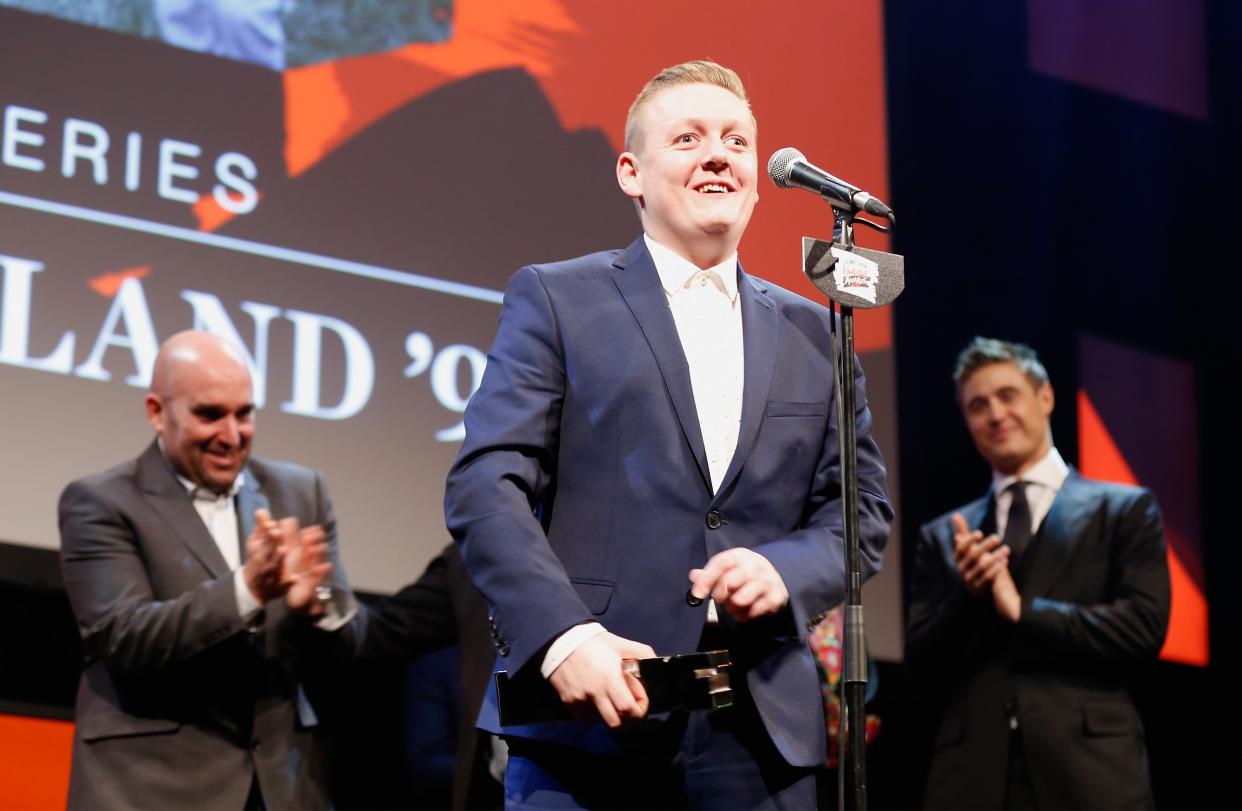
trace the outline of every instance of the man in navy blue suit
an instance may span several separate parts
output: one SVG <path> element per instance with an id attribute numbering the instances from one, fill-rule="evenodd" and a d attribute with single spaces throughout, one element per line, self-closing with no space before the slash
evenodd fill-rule
<path id="1" fill-rule="evenodd" d="M 490 605 L 500 667 L 511 674 L 544 677 L 580 721 L 500 728 L 494 694 L 485 702 L 479 725 L 505 735 L 511 744 L 505 798 L 509 807 L 815 807 L 813 768 L 825 761 L 825 732 L 816 669 L 802 635 L 844 597 L 841 484 L 827 309 L 743 272 L 736 252 L 757 200 L 756 124 L 737 74 L 712 62 L 691 62 L 665 69 L 647 84 L 631 106 L 616 171 L 620 187 L 636 204 L 644 234 L 629 247 L 520 270 L 507 287 L 498 333 L 483 380 L 465 415 L 467 435 L 448 480 L 445 516 L 474 580 Z M 732 651 L 735 706 L 724 710 L 679 712 L 649 718 L 643 684 L 623 671 L 623 660 L 723 647 Z M 860 372 L 857 413 L 862 558 L 868 575 L 878 570 L 892 515 Z"/>

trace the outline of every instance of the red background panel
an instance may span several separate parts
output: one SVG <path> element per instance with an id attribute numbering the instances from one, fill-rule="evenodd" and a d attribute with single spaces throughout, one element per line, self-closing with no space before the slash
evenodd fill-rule
<path id="1" fill-rule="evenodd" d="M 67 798 L 73 730 L 70 722 L 0 714 L 0 811 L 41 811 L 45 809 L 63 809 Z"/>
<path id="2" fill-rule="evenodd" d="M 1168 631 L 1160 656 L 1166 660 L 1201 666 L 1207 665 L 1209 659 L 1207 602 L 1202 589 L 1188 571 L 1188 566 L 1199 568 L 1198 561 L 1183 562 L 1177 550 L 1189 547 L 1177 534 L 1177 528 L 1166 522 L 1166 534 L 1169 540 L 1168 555 L 1172 589 L 1171 611 Z M 1133 485 L 1141 484 L 1085 391 L 1080 391 L 1078 397 L 1079 451 L 1081 472 L 1087 477 Z"/>
<path id="3" fill-rule="evenodd" d="M 711 4 L 662 5 L 646 10 L 601 3 L 530 0 L 519 4 L 465 0 L 456 4 L 453 35 L 447 43 L 414 43 L 388 53 L 356 57 L 285 71 L 287 171 L 294 177 L 379 119 L 414 98 L 476 73 L 517 67 L 530 72 L 553 103 L 566 129 L 600 129 L 620 153 L 625 111 L 643 83 L 662 68 L 689 59 L 710 58 L 734 68 L 746 83 L 760 127 L 760 161 L 782 146 L 795 145 L 814 162 L 886 199 L 888 192 L 882 9 L 879 2 L 774 2 L 758 6 L 745 0 L 720 0 Z M 755 216 L 740 251 L 749 270 L 816 299 L 820 296 L 800 274 L 800 235 L 830 237 L 832 224 L 830 208 L 793 191 L 782 191 L 764 181 Z M 861 314 L 858 323 L 857 349 L 865 351 L 891 347 L 891 317 L 885 310 Z M 495 162 L 499 178 L 506 161 L 521 159 L 507 151 L 505 132 L 495 132 L 495 151 L 478 159 Z M 887 250 L 888 238 L 859 229 L 859 244 Z M 828 56 L 831 42 L 850 42 L 848 61 Z M 780 31 L 799 32 L 809 40 L 795 47 Z M 833 32 L 818 44 L 807 32 Z M 599 172 L 612 174 L 613 166 L 599 166 Z"/>

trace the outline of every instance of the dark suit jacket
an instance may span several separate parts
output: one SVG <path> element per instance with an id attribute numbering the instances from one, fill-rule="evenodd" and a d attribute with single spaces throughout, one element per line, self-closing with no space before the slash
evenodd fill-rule
<path id="1" fill-rule="evenodd" d="M 489 631 L 487 605 L 470 579 L 455 545 L 451 544 L 429 563 L 422 576 L 370 610 L 360 656 L 366 659 L 406 659 L 457 642 L 461 647 L 461 693 L 458 719 L 452 796 L 453 808 L 493 807 L 500 791 L 480 759 L 477 717 L 491 678 L 495 654 Z"/>
<path id="2" fill-rule="evenodd" d="M 312 730 L 318 721 L 304 688 L 322 660 L 351 654 L 362 615 L 336 633 L 324 632 L 304 617 L 291 614 L 281 600 L 269 604 L 252 627 L 238 615 L 231 572 L 184 489 L 154 443 L 136 460 L 69 484 L 60 499 L 61 560 L 65 585 L 86 648 L 86 662 L 78 693 L 69 806 L 96 808 L 242 808 L 256 773 L 268 808 L 321 808 L 329 805 L 319 750 Z M 254 509 L 265 506 L 276 516 L 296 515 L 304 525 L 322 524 L 333 547 L 333 585 L 338 605 L 348 611 L 354 603 L 335 549 L 335 522 L 323 481 L 317 473 L 298 466 L 252 459 L 236 503 L 243 541 L 252 529 Z"/>
<path id="3" fill-rule="evenodd" d="M 913 575 L 907 634 L 907 659 L 947 685 L 948 701 L 931 764 L 926 799 L 929 808 L 1001 808 L 1004 798 L 1011 713 L 1018 719 L 1031 779 L 1041 808 L 1116 808 L 1152 806 L 1142 726 L 1126 685 L 1126 674 L 1134 664 L 1155 658 L 1163 642 L 1169 615 L 1170 586 L 1162 524 L 1152 493 L 1144 489 L 1087 480 L 1072 470 L 1018 567 L 1022 609 L 1020 621 L 1011 627 L 996 616 L 990 594 L 968 595 L 953 562 L 953 531 L 949 512 L 922 527 Z M 992 493 L 959 509 L 970 526 L 990 533 L 995 525 Z"/>
<path id="4" fill-rule="evenodd" d="M 743 627 L 735 658 L 777 749 L 794 766 L 818 766 L 825 759 L 825 737 L 816 669 L 802 636 L 844 594 L 839 457 L 827 309 L 738 270 L 744 332 L 745 381 L 738 446 L 717 493 L 713 494 L 686 359 L 652 258 L 640 238 L 628 248 L 520 270 L 508 285 L 497 335 L 483 379 L 465 414 L 467 435 L 446 487 L 446 519 L 475 581 L 493 609 L 500 664 L 510 672 L 538 667 L 548 643 L 573 625 L 596 619 L 614 634 L 651 644 L 660 655 L 695 651 L 704 625 L 706 606 L 687 606 L 688 572 L 721 551 L 738 546 L 754 549 L 772 561 L 790 591 L 789 610 Z M 878 569 L 891 518 L 882 459 L 869 431 L 870 417 L 860 371 L 857 414 L 862 556 L 867 575 Z M 602 726 L 563 724 L 509 729 L 505 732 L 604 750 L 612 745 Z M 480 724 L 499 729 L 490 695 Z"/>

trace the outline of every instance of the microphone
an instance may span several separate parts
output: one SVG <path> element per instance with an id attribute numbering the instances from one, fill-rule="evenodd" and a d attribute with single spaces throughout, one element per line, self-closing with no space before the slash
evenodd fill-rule
<path id="1" fill-rule="evenodd" d="M 864 210 L 870 214 L 894 220 L 892 209 L 878 198 L 830 174 L 808 162 L 800 151 L 792 147 L 784 147 L 771 156 L 768 166 L 768 174 L 776 186 L 783 188 L 802 188 L 820 195 L 835 208 L 850 211 Z"/>

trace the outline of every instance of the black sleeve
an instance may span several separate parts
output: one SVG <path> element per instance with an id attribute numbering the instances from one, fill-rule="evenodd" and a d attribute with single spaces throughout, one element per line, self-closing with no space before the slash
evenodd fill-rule
<path id="1" fill-rule="evenodd" d="M 400 659 L 411 658 L 426 652 L 458 641 L 458 632 L 447 570 L 447 555 L 457 553 L 450 546 L 429 563 L 425 571 L 417 580 L 367 609 L 369 614 L 360 654 L 364 659 Z"/>

